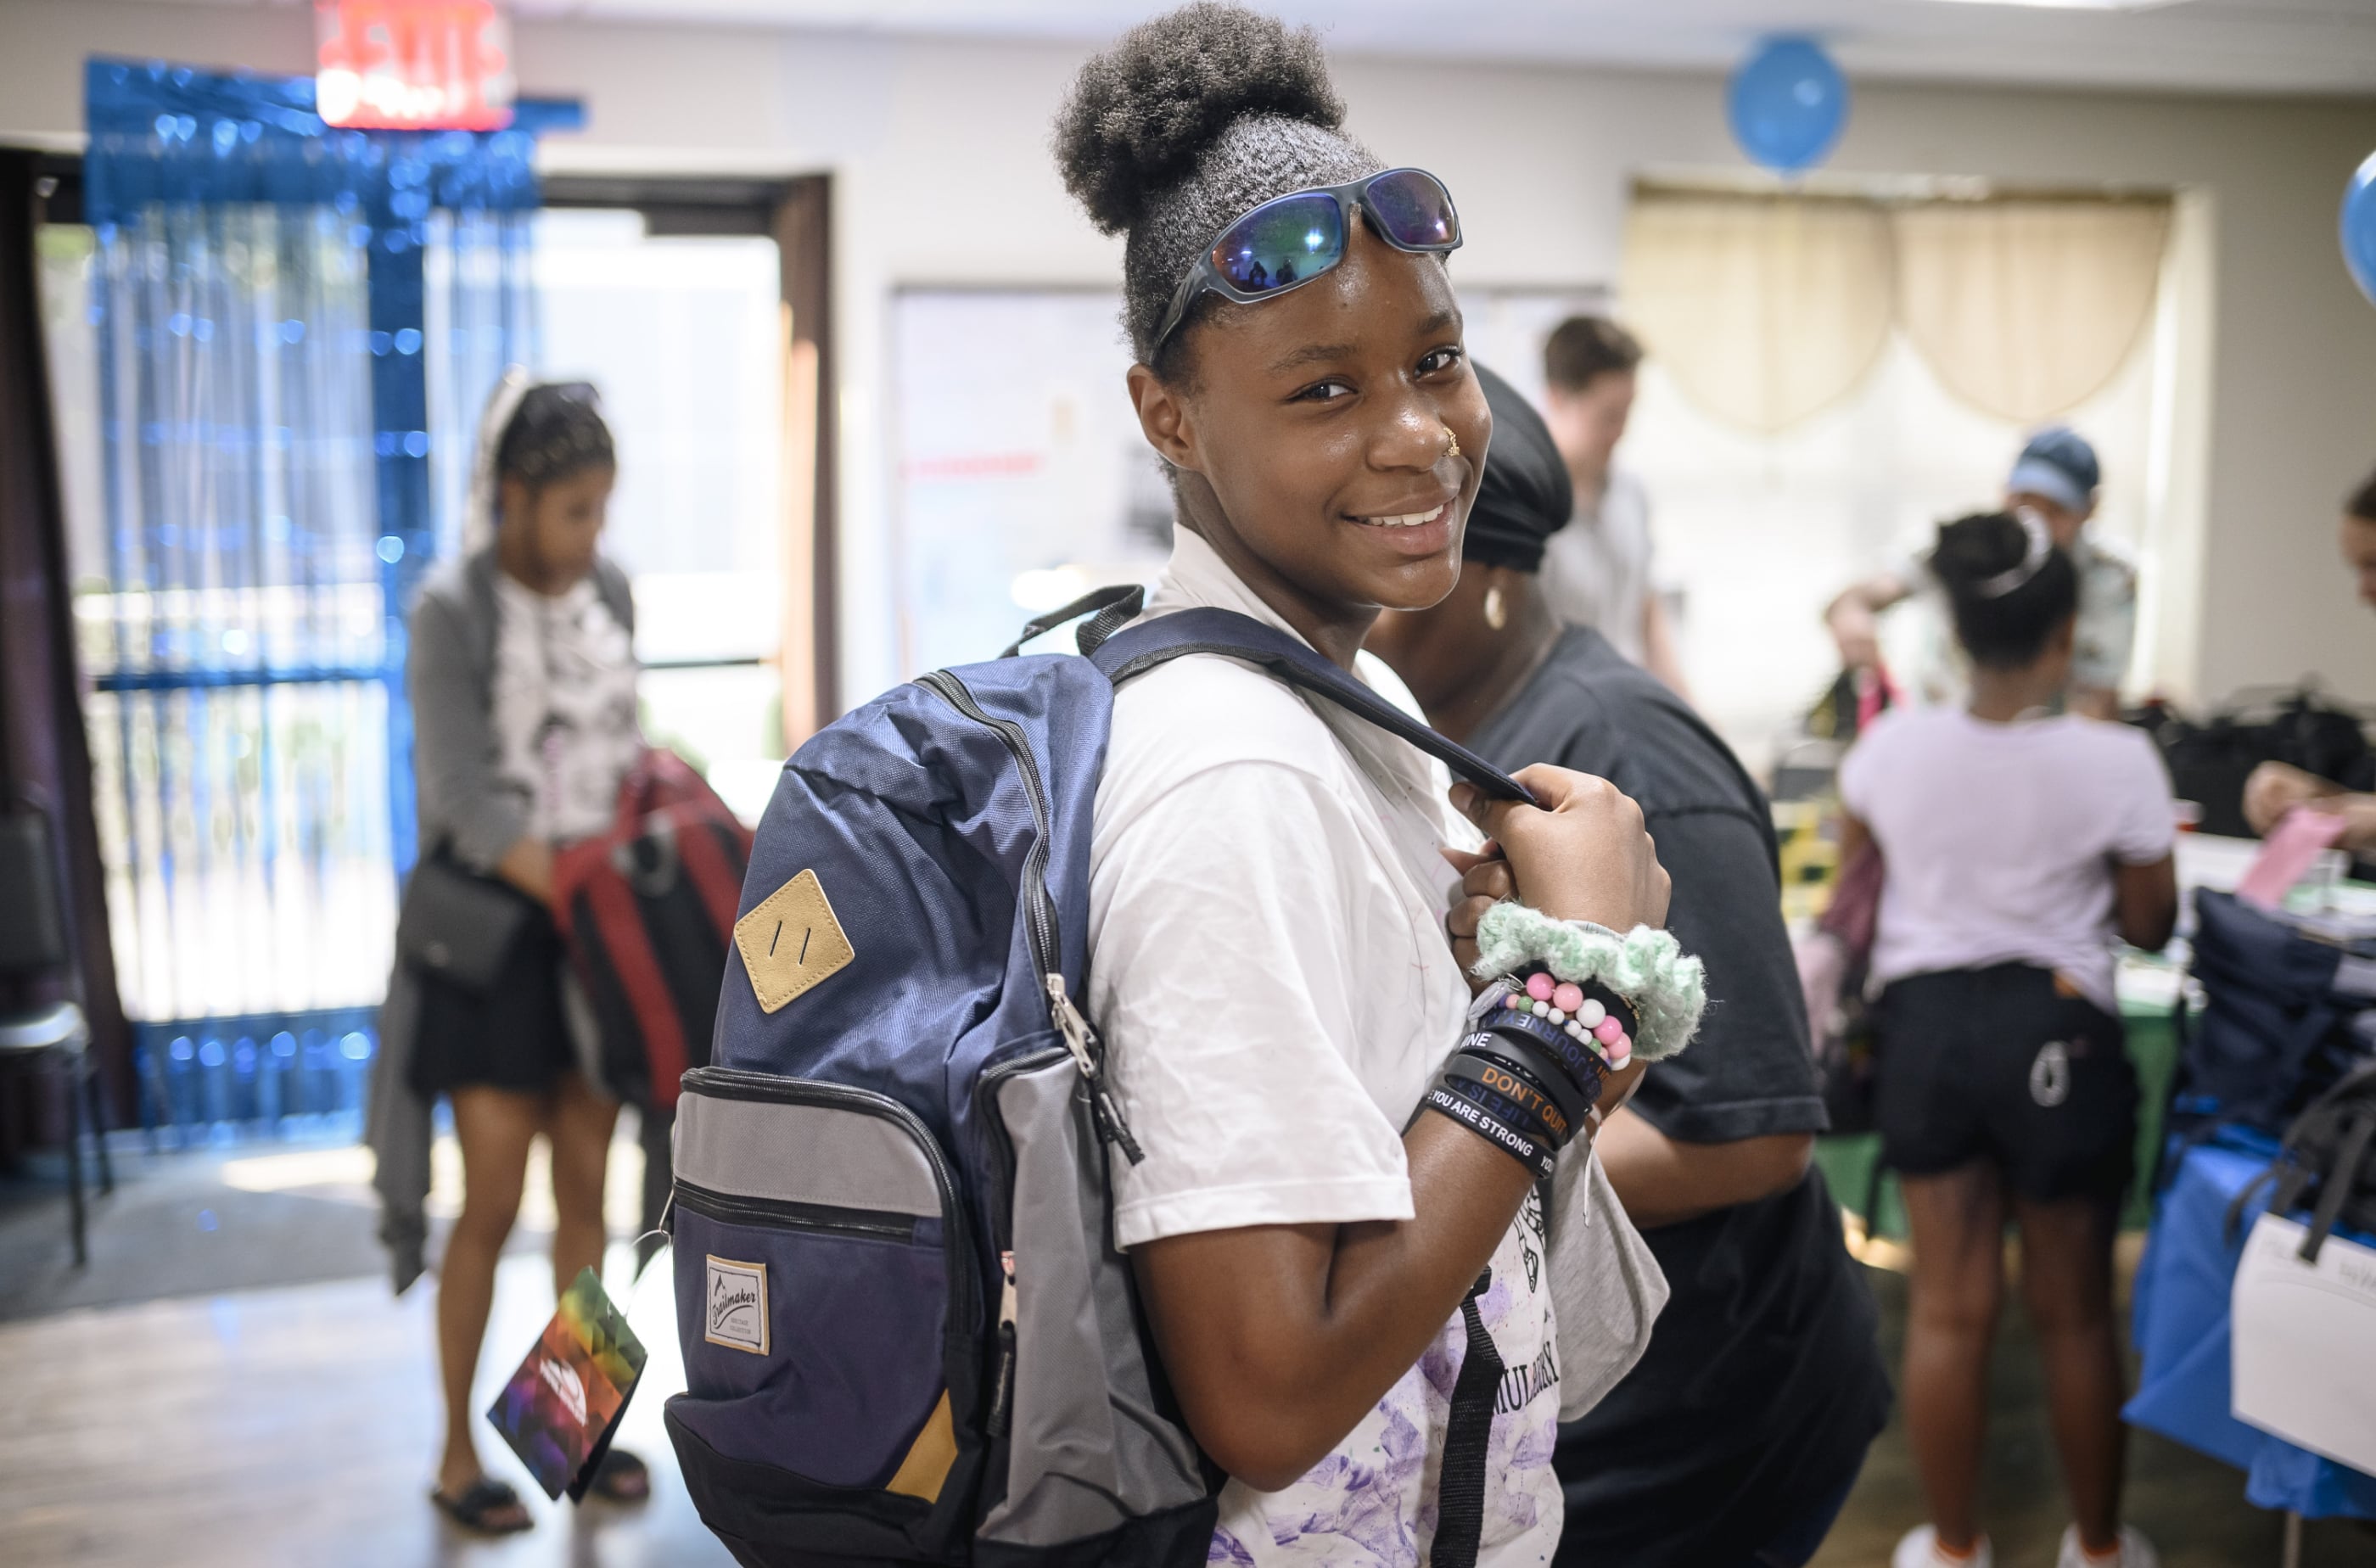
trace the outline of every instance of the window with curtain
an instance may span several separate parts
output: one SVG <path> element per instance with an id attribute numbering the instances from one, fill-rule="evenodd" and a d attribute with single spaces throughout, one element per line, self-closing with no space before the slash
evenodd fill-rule
<path id="1" fill-rule="evenodd" d="M 400 688 L 401 605 L 446 533 L 430 470 L 469 442 L 485 389 L 505 360 L 527 357 L 526 221 L 535 201 L 527 134 L 330 132 L 312 112 L 312 82 L 94 60 L 87 81 L 91 137 L 81 195 L 87 225 L 54 227 L 42 238 L 42 279 L 66 475 L 80 659 L 118 980 L 135 1029 L 145 1118 L 178 1124 L 258 1125 L 355 1114 L 392 951 L 397 878 L 410 848 L 409 723 Z"/>
<path id="2" fill-rule="evenodd" d="M 2162 285 L 2172 209 L 2167 197 L 2092 196 L 1946 200 L 1759 195 L 1645 187 L 1635 192 L 1614 309 L 1647 348 L 1631 432 L 1618 459 L 1643 478 L 1652 498 L 1657 581 L 1677 609 L 1686 670 L 1702 709 L 1752 766 L 1760 766 L 1837 670 L 1820 612 L 1839 588 L 1899 559 L 1942 518 L 1999 503 L 2003 477 L 2027 432 L 2049 421 L 2071 423 L 2097 445 L 2106 475 L 2097 528 L 2134 552 L 2151 590 L 2168 449 L 2171 294 Z M 1499 358 L 1521 361 L 1519 384 L 1539 392 L 1541 342 L 1573 298 L 1535 291 L 1489 291 Z M 1912 639 L 1933 635 L 1916 612 L 1895 612 L 1886 635 L 1904 657 Z M 2154 683 L 2153 652 L 2142 636 L 2131 684 Z"/>

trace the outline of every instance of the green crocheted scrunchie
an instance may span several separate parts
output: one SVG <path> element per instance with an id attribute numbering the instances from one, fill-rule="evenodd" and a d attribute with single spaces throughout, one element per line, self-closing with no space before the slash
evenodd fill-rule
<path id="1" fill-rule="evenodd" d="M 1698 958 L 1683 955 L 1671 933 L 1639 924 L 1624 935 L 1591 922 L 1560 921 L 1515 901 L 1503 901 L 1484 914 L 1478 934 L 1479 957 L 1472 971 L 1482 980 L 1512 975 L 1538 963 L 1562 981 L 1597 981 L 1628 1001 L 1639 1016 L 1634 1051 L 1646 1062 L 1678 1054 L 1692 1040 L 1706 1002 L 1704 966 Z"/>

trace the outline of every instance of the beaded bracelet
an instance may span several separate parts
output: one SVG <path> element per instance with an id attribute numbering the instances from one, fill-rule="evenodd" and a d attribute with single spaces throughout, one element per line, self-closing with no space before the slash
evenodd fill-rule
<path id="1" fill-rule="evenodd" d="M 1523 1013 L 1560 1028 L 1574 1040 L 1596 1045 L 1613 1069 L 1622 1069 L 1630 1061 L 1636 1021 L 1629 1004 L 1597 981 L 1560 981 L 1539 968 L 1514 984 L 1501 1003 L 1505 1011 Z"/>

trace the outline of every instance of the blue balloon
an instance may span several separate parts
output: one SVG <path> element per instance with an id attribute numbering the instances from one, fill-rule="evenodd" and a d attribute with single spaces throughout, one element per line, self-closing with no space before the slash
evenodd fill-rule
<path id="1" fill-rule="evenodd" d="M 1731 77 L 1728 96 L 1729 119 L 1734 137 L 1746 154 L 1760 165 L 1787 173 L 1817 164 L 1832 149 L 1846 122 L 1848 105 L 1847 83 L 1827 53 L 1812 39 L 1785 36 L 1765 40 Z"/>
<path id="2" fill-rule="evenodd" d="M 2339 216 L 2339 234 L 2346 263 L 2355 282 L 2370 303 L 2376 303 L 2376 153 L 2372 153 L 2359 166 L 2347 185 Z"/>

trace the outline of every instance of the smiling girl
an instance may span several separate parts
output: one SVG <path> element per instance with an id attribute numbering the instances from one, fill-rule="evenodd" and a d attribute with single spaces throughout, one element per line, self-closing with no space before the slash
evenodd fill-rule
<path id="1" fill-rule="evenodd" d="M 1444 811 L 1440 778 L 1408 744 L 1229 659 L 1192 655 L 1130 681 L 1118 693 L 1091 852 L 1090 1012 L 1108 1041 L 1117 1097 L 1146 1158 L 1114 1168 L 1117 1241 L 1130 1252 L 1165 1368 L 1197 1441 L 1228 1476 L 1211 1559 L 1256 1563 L 1546 1562 L 1560 1533 L 1561 1494 L 1549 1463 L 1562 1394 L 1632 1360 L 1657 1301 L 1652 1282 L 1574 1324 L 1585 1336 L 1554 1337 L 1554 1276 L 1532 1166 L 1444 1105 L 1472 1004 L 1462 972 L 1484 901 L 1454 899 L 1443 846 L 1477 836 Z M 1065 182 L 1102 229 L 1124 234 L 1130 395 L 1176 493 L 1176 547 L 1147 612 L 1224 607 L 1289 631 L 1348 670 L 1380 609 L 1429 606 L 1451 589 L 1492 422 L 1467 361 L 1443 255 L 1460 241 L 1449 193 L 1423 172 L 1390 169 L 1347 135 L 1314 40 L 1234 7 L 1199 4 L 1140 27 L 1085 69 L 1057 129 Z M 1668 888 L 1634 804 L 1603 781 L 1545 767 L 1521 775 L 1545 810 L 1459 797 L 1505 856 L 1531 920 L 1570 932 L 1660 922 Z M 1589 1126 L 1643 1072 L 1616 1047 L 1588 1074 L 1562 1180 L 1589 1172 Z M 1604 1203 L 1594 1233 L 1631 1239 L 1621 1214 Z"/>

